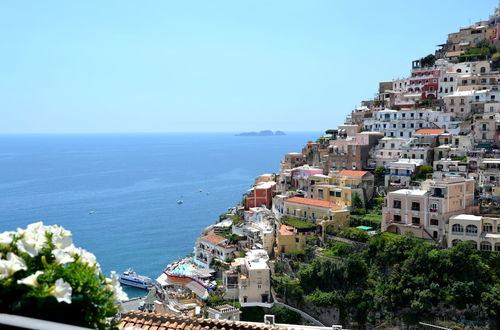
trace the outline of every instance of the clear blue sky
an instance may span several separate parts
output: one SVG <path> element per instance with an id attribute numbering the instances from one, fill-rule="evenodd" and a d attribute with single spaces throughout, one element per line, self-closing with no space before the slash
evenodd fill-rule
<path id="1" fill-rule="evenodd" d="M 373 97 L 378 81 L 389 80 L 408 74 L 412 60 L 435 51 L 435 45 L 445 42 L 447 34 L 491 14 L 498 2 L 494 0 L 422 0 L 415 2 L 396 0 L 354 0 L 216 1 L 27 1 L 17 0 L 0 2 L 0 133 L 67 133 L 213 131 L 241 131 L 265 129 L 278 129 L 288 131 L 316 131 L 334 127 L 362 100 Z"/>

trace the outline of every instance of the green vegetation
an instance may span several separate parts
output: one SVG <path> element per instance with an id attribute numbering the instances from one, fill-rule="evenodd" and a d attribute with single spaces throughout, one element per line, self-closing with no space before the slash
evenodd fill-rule
<path id="1" fill-rule="evenodd" d="M 338 129 L 329 129 L 325 131 L 325 135 L 326 134 L 334 136 L 338 135 Z"/>
<path id="2" fill-rule="evenodd" d="M 244 221 L 243 218 L 242 218 L 238 215 L 232 215 L 231 218 L 233 222 L 233 226 L 234 225 L 238 224 Z"/>
<path id="3" fill-rule="evenodd" d="M 468 158 L 466 156 L 460 157 L 462 156 L 451 156 L 451 160 L 463 162 L 467 162 Z"/>
<path id="4" fill-rule="evenodd" d="M 428 165 L 424 165 L 419 167 L 418 172 L 417 179 L 419 179 L 423 180 L 427 178 L 427 174 L 429 174 L 433 172 L 433 167 Z"/>
<path id="5" fill-rule="evenodd" d="M 269 311 L 269 313 L 275 316 L 275 323 L 296 324 L 301 324 L 301 318 L 300 314 L 296 312 L 286 308 L 279 306 L 273 306 Z"/>
<path id="6" fill-rule="evenodd" d="M 352 199 L 352 208 L 356 210 L 359 209 L 364 209 L 364 204 L 358 192 L 354 192 Z"/>
<path id="7" fill-rule="evenodd" d="M 441 314 L 453 311 L 460 313 L 459 317 L 476 322 L 489 322 L 490 327 L 495 328 L 500 316 L 500 254 L 492 251 L 480 251 L 473 248 L 471 244 L 465 242 L 448 249 L 440 249 L 430 243 L 409 235 L 398 235 L 384 232 L 369 239 L 367 247 L 361 249 L 338 242 L 329 242 L 321 257 L 310 258 L 303 262 L 289 263 L 295 273 L 291 275 L 282 271 L 287 268 L 276 265 L 273 283 L 277 293 L 289 303 L 296 306 L 305 303 L 326 307 L 338 307 L 343 322 L 353 325 L 377 325 L 383 322 L 400 321 L 411 324 L 424 320 L 428 321 Z"/>
<path id="8" fill-rule="evenodd" d="M 420 59 L 421 68 L 422 67 L 430 67 L 434 66 L 436 59 L 436 57 L 432 54 L 430 54 L 425 57 Z"/>
<path id="9" fill-rule="evenodd" d="M 237 255 L 237 258 L 244 258 L 246 256 L 246 252 L 242 251 L 239 251 Z"/>
<path id="10" fill-rule="evenodd" d="M 374 171 L 375 183 L 377 185 L 383 185 L 384 183 L 386 170 L 384 166 L 380 165 L 378 167 L 377 165 Z"/>
<path id="11" fill-rule="evenodd" d="M 317 225 L 313 223 L 302 220 L 297 218 L 285 216 L 281 218 L 284 224 L 295 227 L 295 228 L 300 229 L 306 229 L 304 230 L 312 229 L 316 228 Z"/>
<path id="12" fill-rule="evenodd" d="M 347 227 L 349 228 L 342 229 L 339 234 L 344 237 L 352 240 L 361 242 L 365 242 L 368 240 L 369 236 L 367 232 L 361 229 L 356 228 L 352 227 Z"/>

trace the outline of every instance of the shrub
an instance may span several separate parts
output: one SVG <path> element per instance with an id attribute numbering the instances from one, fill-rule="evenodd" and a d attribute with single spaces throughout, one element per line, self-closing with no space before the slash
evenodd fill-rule
<path id="1" fill-rule="evenodd" d="M 350 227 L 344 229 L 340 231 L 340 235 L 344 237 L 352 240 L 361 242 L 365 242 L 368 240 L 369 236 L 367 232 L 361 229 Z"/>
<path id="2" fill-rule="evenodd" d="M 270 309 L 269 313 L 275 316 L 275 322 L 279 323 L 292 324 L 300 324 L 301 322 L 301 315 L 298 313 L 287 308 L 286 308 L 279 306 L 274 306 Z"/>

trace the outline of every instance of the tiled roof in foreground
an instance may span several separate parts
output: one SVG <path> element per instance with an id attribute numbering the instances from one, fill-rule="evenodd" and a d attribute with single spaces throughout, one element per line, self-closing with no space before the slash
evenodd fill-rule
<path id="1" fill-rule="evenodd" d="M 121 318 L 118 325 L 118 328 L 123 329 L 131 328 L 149 330 L 175 330 L 179 329 L 200 330 L 202 329 L 209 330 L 223 329 L 228 330 L 240 330 L 281 329 L 283 330 L 288 329 L 269 325 L 251 324 L 243 322 L 239 322 L 223 320 L 208 319 L 171 315 L 160 314 L 135 311 L 121 313 Z"/>

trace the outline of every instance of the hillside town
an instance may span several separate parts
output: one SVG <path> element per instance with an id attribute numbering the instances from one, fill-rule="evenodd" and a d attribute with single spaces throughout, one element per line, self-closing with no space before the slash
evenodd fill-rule
<path id="1" fill-rule="evenodd" d="M 160 285 L 150 291 L 141 308 L 155 312 L 233 321 L 252 321 L 252 313 L 259 322 L 264 314 L 268 324 L 297 322 L 317 328 L 333 326 L 351 328 L 399 326 L 429 319 L 436 323 L 482 328 L 498 326 L 498 285 L 500 235 L 500 8 L 489 19 L 464 27 L 449 35 L 436 52 L 413 61 L 406 77 L 380 82 L 375 99 L 364 101 L 346 117 L 344 124 L 328 130 L 315 141 L 308 141 L 302 150 L 285 154 L 277 173 L 260 175 L 245 194 L 243 200 L 221 216 L 216 223 L 204 229 L 195 244 L 193 254 L 169 265 L 157 280 Z M 487 268 L 481 278 L 481 288 L 474 286 L 468 278 L 460 278 L 453 266 L 467 274 L 466 266 L 476 267 L 474 263 L 450 264 L 436 271 L 452 274 L 439 279 L 413 283 L 414 287 L 393 288 L 369 283 L 396 281 L 398 277 L 408 281 L 403 264 L 416 256 L 404 250 L 424 250 L 451 261 L 458 252 L 482 257 Z M 386 260 L 377 264 L 383 247 L 392 244 L 406 246 L 395 261 L 388 261 L 388 250 L 384 250 Z M 400 300 L 381 301 L 375 292 L 379 287 L 387 296 L 408 295 Z M 421 272 L 430 276 L 438 262 L 424 262 L 429 269 Z M 418 278 L 418 270 L 408 270 L 409 277 Z M 443 294 L 435 286 L 453 288 Z M 469 290 L 466 298 L 456 291 Z"/>

